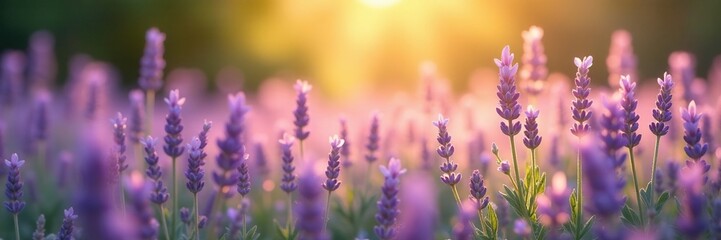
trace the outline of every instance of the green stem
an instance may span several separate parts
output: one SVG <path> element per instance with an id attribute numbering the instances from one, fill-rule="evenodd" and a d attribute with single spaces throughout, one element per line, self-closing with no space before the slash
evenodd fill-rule
<path id="1" fill-rule="evenodd" d="M 644 213 L 640 196 L 639 185 L 638 186 L 637 174 L 635 164 L 635 160 L 632 147 L 628 147 L 629 153 L 629 155 L 632 169 L 634 184 L 638 207 L 640 217 L 641 225 L 644 225 L 645 214 Z"/>
<path id="2" fill-rule="evenodd" d="M 576 230 L 575 234 L 576 239 L 581 239 L 581 229 L 583 228 L 582 223 L 583 219 L 582 214 L 583 207 L 582 202 L 583 197 L 582 192 L 582 173 L 581 156 L 580 149 L 578 149 L 577 154 L 576 165 L 577 163 L 576 174 L 577 179 L 576 183 L 577 185 L 576 198 L 577 202 L 576 211 L 577 215 L 575 221 L 576 219 Z"/>
<path id="3" fill-rule="evenodd" d="M 462 204 L 459 196 L 458 191 L 456 187 L 456 185 L 451 185 L 451 189 L 460 211 L 462 208 Z"/>
<path id="4" fill-rule="evenodd" d="M 656 173 L 658 154 L 660 142 L 660 135 L 657 135 L 656 138 L 654 149 L 654 154 L 652 162 L 651 179 L 650 187 L 653 188 L 655 183 Z M 645 191 L 650 191 L 651 200 L 653 201 L 654 199 L 654 193 L 653 189 L 648 189 Z"/>
<path id="5" fill-rule="evenodd" d="M 288 236 L 287 236 L 289 239 L 292 234 L 292 197 L 291 193 L 288 193 L 287 196 L 287 213 L 286 228 Z"/>
<path id="6" fill-rule="evenodd" d="M 199 240 L 200 240 L 199 223 L 199 217 L 198 200 L 197 193 L 194 193 L 194 201 L 195 215 L 195 219 L 194 234 L 197 234 L 196 239 Z M 192 234 L 191 237 L 192 239 Z"/>
<path id="7" fill-rule="evenodd" d="M 166 240 L 170 240 L 170 236 L 169 234 L 167 222 L 165 213 L 165 209 L 162 204 L 159 205 L 161 216 L 161 220 L 163 227 L 163 228 L 165 235 Z"/>
<path id="8" fill-rule="evenodd" d="M 485 232 L 485 225 L 483 221 L 482 210 L 479 210 L 477 211 L 482 232 Z"/>
<path id="9" fill-rule="evenodd" d="M 173 157 L 172 160 L 172 174 L 171 179 L 173 191 L 171 197 L 173 198 L 173 202 L 171 218 L 171 227 L 172 231 L 171 232 L 173 239 L 177 239 L 175 237 L 176 221 L 178 209 L 178 197 L 179 199 L 176 177 L 176 165 L 177 165 L 176 161 L 177 157 Z"/>
<path id="10" fill-rule="evenodd" d="M 242 212 L 242 235 L 244 239 L 247 235 L 247 231 L 246 222 L 247 217 L 245 211 L 247 211 L 250 209 L 244 209 L 240 212 Z M 241 203 L 243 202 L 244 198 L 245 197 L 241 196 Z"/>
<path id="11" fill-rule="evenodd" d="M 16 240 L 20 240 L 19 227 L 18 219 L 18 215 L 16 214 L 13 215 L 14 219 L 15 230 Z"/>
<path id="12" fill-rule="evenodd" d="M 327 225 L 329 221 L 329 214 L 331 195 L 332 192 L 328 190 L 327 201 L 325 213 L 325 222 L 323 226 L 324 231 L 326 228 L 327 230 Z"/>
<path id="13" fill-rule="evenodd" d="M 515 175 L 516 181 L 520 186 L 521 182 L 518 165 L 516 150 L 514 138 L 514 134 L 509 136 L 510 142 L 512 155 L 512 159 L 514 167 L 514 173 Z M 523 189 L 517 187 L 521 196 L 525 196 Z M 508 120 L 508 127 L 512 129 L 512 121 Z"/>
<path id="14" fill-rule="evenodd" d="M 123 216 L 126 216 L 126 202 L 124 193 L 123 189 L 122 178 L 122 172 L 119 172 L 118 180 L 119 192 L 121 203 L 121 208 Z"/>

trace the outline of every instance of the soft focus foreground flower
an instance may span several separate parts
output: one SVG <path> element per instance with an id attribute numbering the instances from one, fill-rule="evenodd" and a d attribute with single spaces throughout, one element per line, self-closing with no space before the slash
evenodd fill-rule
<path id="1" fill-rule="evenodd" d="M 298 200 L 295 206 L 295 211 L 297 218 L 296 226 L 299 232 L 299 239 L 304 240 L 325 240 L 329 238 L 324 229 L 325 221 L 323 214 L 324 212 L 324 207 L 322 199 L 321 179 L 315 174 L 311 168 L 307 168 L 299 178 L 298 181 Z"/>
<path id="2" fill-rule="evenodd" d="M 150 90 L 155 91 L 159 90 L 162 86 L 163 71 L 166 64 L 163 57 L 164 51 L 165 34 L 161 32 L 156 28 L 150 28 L 146 34 L 146 43 L 144 53 L 140 62 L 140 70 L 139 85 L 145 90 Z"/>
<path id="3" fill-rule="evenodd" d="M 398 207 L 400 202 L 398 196 L 400 181 L 400 176 L 407 171 L 402 168 L 399 158 L 391 158 L 387 166 L 380 166 L 380 170 L 384 177 L 385 181 L 382 187 L 381 195 L 380 199 L 377 203 L 378 211 L 375 216 L 377 224 L 374 228 L 374 232 L 379 238 L 384 240 L 393 239 L 396 234 L 395 225 L 397 217 L 399 213 Z"/>
<path id="4" fill-rule="evenodd" d="M 545 79 L 548 73 L 548 69 L 546 67 L 547 58 L 544 52 L 544 47 L 541 41 L 543 37 L 544 32 L 542 28 L 535 26 L 531 26 L 529 30 L 521 32 L 524 41 L 522 61 L 523 65 L 520 71 L 520 76 L 525 82 L 525 90 L 530 94 L 534 96 L 540 94 L 543 89 Z"/>

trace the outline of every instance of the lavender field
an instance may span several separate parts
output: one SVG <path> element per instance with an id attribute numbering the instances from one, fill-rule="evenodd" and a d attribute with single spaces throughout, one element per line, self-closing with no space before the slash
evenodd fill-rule
<path id="1" fill-rule="evenodd" d="M 76 53 L 62 66 L 56 59 L 56 51 L 63 51 L 51 32 L 39 30 L 28 37 L 27 50 L 3 49 L 0 64 L 0 158 L 0 181 L 4 187 L 3 209 L 0 213 L 0 239 L 89 239 L 93 240 L 174 239 L 379 239 L 383 240 L 468 239 L 721 239 L 721 150 L 714 140 L 721 134 L 721 56 L 714 59 L 707 76 L 698 75 L 696 53 L 679 50 L 655 62 L 668 67 L 645 80 L 639 72 L 640 59 L 634 51 L 633 32 L 620 29 L 607 36 L 611 46 L 603 56 L 582 55 L 561 61 L 564 68 L 549 70 L 544 28 L 532 26 L 507 42 L 522 40 L 522 45 L 507 45 L 494 51 L 495 58 L 476 64 L 487 67 L 471 73 L 463 92 L 455 91 L 441 68 L 431 61 L 418 63 L 414 91 L 348 89 L 331 94 L 311 77 L 265 76 L 256 89 L 247 90 L 240 69 L 222 69 L 212 86 L 199 69 L 166 67 L 166 53 L 165 45 L 175 37 L 158 28 L 138 29 L 146 38 L 123 39 L 145 45 L 133 76 L 122 75 L 112 63 Z M 67 69 L 67 76 L 58 76 L 58 69 Z"/>

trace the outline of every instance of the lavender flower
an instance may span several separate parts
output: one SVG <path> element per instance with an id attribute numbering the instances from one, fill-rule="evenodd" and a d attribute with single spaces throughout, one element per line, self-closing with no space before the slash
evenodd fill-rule
<path id="1" fill-rule="evenodd" d="M 400 240 L 430 240 L 435 239 L 435 232 L 438 222 L 438 210 L 436 200 L 436 192 L 434 182 L 423 172 L 420 174 L 410 174 L 406 179 L 414 184 L 406 185 L 401 193 L 401 200 L 404 204 L 399 205 L 400 209 L 403 214 L 399 216 L 399 220 L 397 234 L 395 239 Z"/>
<path id="2" fill-rule="evenodd" d="M 539 114 L 539 110 L 535 109 L 529 105 L 525 113 L 526 115 L 526 121 L 524 125 L 525 129 L 524 133 L 525 137 L 523 140 L 524 145 L 531 150 L 535 150 L 541 143 L 542 137 L 538 136 L 538 125 L 536 121 Z"/>
<path id="3" fill-rule="evenodd" d="M 21 94 L 22 86 L 24 80 L 25 64 L 25 55 L 20 51 L 5 51 L 2 56 L 2 67 L 0 73 L 0 93 L 2 93 L 2 102 L 6 105 L 10 105 L 16 103 Z"/>
<path id="4" fill-rule="evenodd" d="M 422 161 L 422 169 L 428 171 L 431 169 L 431 150 L 428 145 L 428 140 L 424 136 L 421 140 L 421 142 L 420 157 Z"/>
<path id="5" fill-rule="evenodd" d="M 296 226 L 299 232 L 299 239 L 304 240 L 325 240 L 329 239 L 328 235 L 325 233 L 324 228 L 325 220 L 323 216 L 324 211 L 324 207 L 321 195 L 322 191 L 320 187 L 321 181 L 314 173 L 311 168 L 307 168 L 304 173 L 299 177 L 298 184 L 298 199 L 295 210 L 298 221 L 296 222 Z"/>
<path id="6" fill-rule="evenodd" d="M 621 101 L 621 105 L 623 109 L 624 113 L 624 122 L 623 135 L 626 139 L 626 147 L 631 148 L 635 147 L 639 144 L 641 139 L 641 135 L 636 133 L 638 129 L 638 121 L 640 117 L 635 111 L 638 102 L 635 97 L 635 92 L 636 83 L 631 81 L 629 75 L 621 76 L 620 85 L 620 91 L 622 96 Z"/>
<path id="7" fill-rule="evenodd" d="M 257 141 L 253 143 L 253 152 L 255 165 L 259 170 L 260 174 L 264 176 L 268 174 L 269 173 L 267 156 L 263 147 L 263 143 L 259 141 Z"/>
<path id="8" fill-rule="evenodd" d="M 679 185 L 684 192 L 680 199 L 681 213 L 676 223 L 680 232 L 690 239 L 698 239 L 708 228 L 706 212 L 706 197 L 703 192 L 704 176 L 704 169 L 698 166 L 694 166 L 685 169 L 681 175 Z"/>
<path id="9" fill-rule="evenodd" d="M 547 59 L 544 51 L 544 47 L 541 41 L 543 37 L 543 29 L 532 25 L 528 31 L 523 31 L 522 35 L 524 42 L 523 47 L 524 53 L 522 57 L 523 65 L 520 72 L 521 79 L 525 80 L 526 86 L 526 91 L 533 96 L 539 95 L 543 89 L 544 81 L 548 73 L 546 66 Z"/>
<path id="10" fill-rule="evenodd" d="M 450 160 L 450 158 L 454 152 L 454 146 L 450 143 L 451 137 L 447 130 L 448 119 L 439 114 L 438 120 L 432 123 L 438 128 L 438 135 L 437 140 L 440 145 L 437 150 L 437 154 L 446 160 L 445 162 L 441 164 L 440 169 L 444 174 L 441 176 L 441 180 L 448 185 L 453 186 L 459 183 L 461 179 L 461 174 L 456 172 L 458 165 Z"/>
<path id="11" fill-rule="evenodd" d="M 671 196 L 675 196 L 676 194 L 675 195 L 677 188 L 677 181 L 680 169 L 680 165 L 677 162 L 669 161 L 666 166 L 667 170 L 668 181 L 667 185 L 669 189 L 669 192 Z"/>
<path id="12" fill-rule="evenodd" d="M 229 208 L 226 213 L 231 223 L 229 230 L 228 229 L 229 234 L 229 238 L 233 239 L 237 236 L 239 231 L 244 228 L 245 222 L 249 214 L 250 208 L 250 199 L 243 198 L 240 203 L 237 209 L 233 208 Z"/>
<path id="13" fill-rule="evenodd" d="M 537 210 L 539 221 L 550 229 L 549 235 L 549 239 L 558 239 L 560 235 L 558 231 L 562 225 L 569 221 L 570 217 L 570 211 L 569 198 L 571 193 L 567 187 L 566 176 L 562 172 L 558 172 L 553 175 L 551 187 L 537 197 L 536 200 L 538 206 Z"/>
<path id="14" fill-rule="evenodd" d="M 341 149 L 341 155 L 344 160 L 343 163 L 343 167 L 346 168 L 352 166 L 352 162 L 350 158 L 351 150 L 350 144 L 348 140 L 349 136 L 347 122 L 346 118 L 343 117 L 339 119 L 340 125 L 340 136 L 344 141 L 344 143 Z"/>
<path id="15" fill-rule="evenodd" d="M 142 176 L 140 173 L 134 172 L 131 176 L 128 186 L 128 191 L 130 192 L 133 218 L 137 227 L 135 236 L 137 239 L 150 240 L 157 239 L 158 231 L 158 223 L 154 216 L 153 212 L 147 201 L 150 196 L 149 192 L 151 186 L 144 181 Z"/>
<path id="16" fill-rule="evenodd" d="M 251 188 L 250 177 L 248 165 L 248 154 L 246 154 L 241 160 L 241 162 L 237 169 L 239 174 L 237 186 L 237 192 L 242 196 L 240 197 L 244 197 L 250 192 Z"/>
<path id="17" fill-rule="evenodd" d="M 232 191 L 228 191 L 229 187 L 238 183 L 239 174 L 236 170 L 240 165 L 243 157 L 246 155 L 242 135 L 245 129 L 245 115 L 249 110 L 245 101 L 245 96 L 241 91 L 235 95 L 229 95 L 228 100 L 231 113 L 229 120 L 226 124 L 225 131 L 225 139 L 218 140 L 217 144 L 220 149 L 220 154 L 216 157 L 216 162 L 221 171 L 213 173 L 213 178 L 215 182 L 219 187 L 221 192 L 228 198 L 232 196 Z"/>
<path id="18" fill-rule="evenodd" d="M 654 119 L 657 121 L 653 122 L 649 125 L 651 132 L 657 136 L 662 136 L 666 135 L 669 131 L 670 126 L 665 123 L 669 122 L 672 118 L 672 114 L 671 110 L 672 104 L 672 89 L 674 84 L 671 75 L 667 73 L 664 73 L 664 79 L 657 79 L 660 89 L 655 103 L 657 108 L 652 111 Z"/>
<path id="19" fill-rule="evenodd" d="M 328 156 L 328 164 L 327 168 L 325 172 L 327 179 L 322 186 L 329 192 L 335 191 L 339 187 L 341 183 L 338 179 L 340 172 L 340 155 L 341 149 L 344 144 L 344 139 L 339 138 L 336 134 L 328 139 L 331 146 L 331 150 Z"/>
<path id="20" fill-rule="evenodd" d="M 186 225 L 190 225 L 191 221 L 191 213 L 189 209 L 185 207 L 181 207 L 179 211 L 181 221 Z"/>
<path id="21" fill-rule="evenodd" d="M 41 214 L 38 218 L 36 224 L 36 229 L 33 233 L 32 238 L 34 240 L 44 240 L 45 238 L 45 228 L 46 220 L 43 214 Z"/>
<path id="22" fill-rule="evenodd" d="M 128 168 L 128 164 L 126 162 L 126 146 L 125 139 L 126 141 L 126 136 L 125 132 L 127 127 L 127 120 L 119 111 L 114 119 L 110 120 L 113 127 L 113 139 L 116 145 L 115 159 L 116 161 L 116 170 L 118 177 Z"/>
<path id="23" fill-rule="evenodd" d="M 510 173 L 510 165 L 508 161 L 502 161 L 500 164 L 500 165 L 497 170 L 505 175 L 509 175 Z"/>
<path id="24" fill-rule="evenodd" d="M 454 226 L 452 232 L 453 230 L 453 239 L 458 240 L 472 240 L 474 236 L 474 229 L 471 223 L 474 216 L 476 212 L 476 208 L 473 203 L 469 202 L 464 202 L 461 206 L 459 210 L 458 216 L 458 220 Z"/>
<path id="25" fill-rule="evenodd" d="M 185 173 L 187 180 L 186 186 L 191 193 L 196 194 L 202 190 L 204 186 L 205 182 L 203 180 L 204 175 L 204 171 L 201 167 L 206 164 L 205 163 L 202 158 L 204 153 L 200 147 L 201 143 L 199 139 L 196 137 L 191 140 L 191 143 L 186 147 L 189 149 L 188 160 L 188 168 Z"/>
<path id="26" fill-rule="evenodd" d="M 605 111 L 599 121 L 601 128 L 599 132 L 599 135 L 605 154 L 613 164 L 614 169 L 620 169 L 623 165 L 626 158 L 626 154 L 617 154 L 618 150 L 627 145 L 627 138 L 624 137 L 621 132 L 624 128 L 625 119 L 624 119 L 625 115 L 617 100 L 618 99 L 604 99 L 604 105 Z"/>
<path id="27" fill-rule="evenodd" d="M 297 187 L 295 180 L 296 176 L 294 174 L 295 168 L 293 165 L 293 161 L 292 148 L 295 138 L 288 134 L 283 134 L 283 138 L 279 140 L 282 156 L 281 158 L 283 163 L 282 165 L 283 173 L 281 188 L 284 191 L 289 194 L 294 191 Z"/>
<path id="28" fill-rule="evenodd" d="M 510 51 L 510 47 L 506 46 L 503 49 L 501 59 L 494 59 L 495 63 L 499 68 L 499 77 L 500 81 L 497 88 L 498 90 L 497 95 L 499 98 L 499 105 L 496 110 L 500 117 L 508 122 L 501 122 L 501 129 L 504 134 L 509 136 L 513 136 L 517 134 L 521 131 L 521 122 L 512 122 L 520 116 L 521 107 L 518 103 L 518 99 L 520 95 L 517 91 L 515 84 L 515 76 L 518 69 L 518 64 L 513 64 L 514 55 Z"/>
<path id="29" fill-rule="evenodd" d="M 615 218 L 620 212 L 625 202 L 625 198 L 622 191 L 625 182 L 617 177 L 614 169 L 615 159 L 603 153 L 590 141 L 584 141 L 581 146 L 581 153 L 584 166 L 583 171 L 585 195 L 586 202 L 585 209 L 599 217 L 603 221 L 609 221 Z"/>
<path id="30" fill-rule="evenodd" d="M 702 123 L 701 129 L 702 131 L 702 139 L 708 146 L 709 151 L 706 151 L 712 156 L 713 156 L 715 152 L 716 148 L 714 136 L 712 127 L 711 118 L 709 115 L 702 115 L 701 123 Z"/>
<path id="31" fill-rule="evenodd" d="M 593 56 L 587 56 L 582 59 L 578 58 L 574 58 L 574 62 L 578 69 L 576 73 L 575 83 L 575 87 L 572 91 L 575 98 L 572 102 L 572 116 L 575 121 L 571 129 L 571 132 L 578 137 L 586 135 L 590 130 L 590 125 L 586 122 L 591 119 L 593 113 L 590 109 L 593 101 L 588 99 L 591 90 L 590 85 L 591 80 L 588 75 L 590 67 L 593 65 Z"/>
<path id="32" fill-rule="evenodd" d="M 182 106 L 185 102 L 185 98 L 181 98 L 177 89 L 171 91 L 168 97 L 165 101 L 169 108 L 169 112 L 166 118 L 166 122 L 165 129 L 166 135 L 164 139 L 165 143 L 163 148 L 166 154 L 175 160 L 178 157 L 182 155 L 185 149 L 181 144 L 183 140 L 181 134 L 183 127 L 181 123 L 182 119 L 180 116 Z"/>
<path id="33" fill-rule="evenodd" d="M 668 60 L 670 70 L 675 79 L 680 80 L 682 89 L 682 98 L 685 102 L 689 102 L 689 103 L 695 99 L 695 95 L 692 90 L 692 85 L 695 78 L 695 60 L 693 55 L 688 52 L 679 51 L 670 53 Z"/>
<path id="34" fill-rule="evenodd" d="M 559 134 L 551 134 L 550 147 L 548 155 L 548 157 L 550 165 L 554 167 L 555 169 L 559 169 L 561 167 L 561 163 L 560 142 L 560 138 Z"/>
<path id="35" fill-rule="evenodd" d="M 55 79 L 57 71 L 57 67 L 55 62 L 54 49 L 54 37 L 49 31 L 38 31 L 33 33 L 30 39 L 28 53 L 28 75 L 26 89 L 27 90 L 37 87 L 42 87 L 46 88 L 50 87 Z"/>
<path id="36" fill-rule="evenodd" d="M 57 236 L 59 240 L 69 240 L 73 239 L 74 223 L 74 221 L 79 217 L 74 213 L 74 209 L 71 207 L 68 209 L 64 210 L 64 218 L 59 232 Z"/>
<path id="37" fill-rule="evenodd" d="M 484 209 L 488 206 L 489 202 L 489 198 L 490 197 L 486 196 L 487 189 L 484 185 L 484 181 L 481 175 L 479 170 L 474 170 L 470 179 L 469 186 L 470 190 L 470 194 L 469 198 L 474 202 L 478 211 L 480 211 Z"/>
<path id="38" fill-rule="evenodd" d="M 33 142 L 38 141 L 44 141 L 47 139 L 48 127 L 48 113 L 50 102 L 50 93 L 45 91 L 41 91 L 35 99 L 34 108 L 32 113 L 31 136 Z"/>
<path id="39" fill-rule="evenodd" d="M 660 195 L 659 196 L 666 190 L 663 183 L 664 183 L 664 179 L 663 172 L 661 169 L 656 169 L 655 172 L 654 190 L 656 194 Z"/>
<path id="40" fill-rule="evenodd" d="M 400 176 L 406 172 L 402 167 L 399 159 L 395 158 L 391 158 L 387 166 L 380 166 L 381 173 L 384 175 L 385 181 L 382 187 L 382 193 L 380 199 L 377 203 L 378 211 L 375 216 L 375 218 L 378 223 L 374 228 L 375 233 L 381 240 L 393 239 L 396 233 L 394 226 L 399 212 L 398 208 L 399 204 L 398 193 L 399 192 Z"/>
<path id="41" fill-rule="evenodd" d="M 310 119 L 308 114 L 307 97 L 308 94 L 313 87 L 306 81 L 297 80 L 295 86 L 294 86 L 297 93 L 296 108 L 293 113 L 295 118 L 294 122 L 295 128 L 295 136 L 299 141 L 303 141 L 308 137 L 310 132 L 302 129 L 308 125 Z"/>
<path id="42" fill-rule="evenodd" d="M 633 50 L 631 34 L 625 30 L 617 30 L 612 35 L 608 58 L 606 59 L 609 75 L 608 83 L 613 87 L 617 87 L 618 79 L 624 75 L 630 75 L 635 79 L 636 74 L 637 60 Z"/>
<path id="43" fill-rule="evenodd" d="M 688 157 L 692 159 L 697 162 L 705 155 L 708 148 L 708 144 L 699 144 L 702 136 L 701 131 L 699 127 L 699 122 L 701 118 L 702 114 L 697 112 L 696 103 L 693 100 L 689 103 L 688 108 L 680 108 L 681 116 L 684 122 L 684 141 L 687 143 L 684 149 Z"/>
<path id="44" fill-rule="evenodd" d="M 368 143 L 366 144 L 366 148 L 368 152 L 365 157 L 366 161 L 367 161 L 371 164 L 378 159 L 376 152 L 378 151 L 379 147 L 380 136 L 379 131 L 379 113 L 375 112 L 372 116 L 372 119 L 370 129 L 370 133 L 368 137 Z"/>
<path id="45" fill-rule="evenodd" d="M 145 160 L 149 168 L 146 171 L 146 176 L 147 176 L 154 181 L 153 191 L 150 194 L 150 198 L 153 203 L 159 204 L 163 204 L 168 200 L 169 196 L 167 189 L 164 185 L 162 179 L 162 171 L 159 165 L 158 166 L 159 157 L 156 152 L 155 147 L 157 140 L 149 136 L 145 139 L 141 139 L 141 143 L 144 147 L 144 150 L 146 154 Z"/>
<path id="46" fill-rule="evenodd" d="M 201 150 L 201 155 L 200 153 L 201 158 L 199 159 L 203 160 L 207 157 L 207 153 L 205 151 L 205 147 L 207 146 L 208 142 L 208 133 L 212 126 L 212 121 L 204 120 L 204 123 L 201 131 L 198 135 L 199 143 L 200 141 L 199 148 L 200 152 Z"/>
<path id="47" fill-rule="evenodd" d="M 165 67 L 166 63 L 163 57 L 164 51 L 165 34 L 161 32 L 156 28 L 150 28 L 146 34 L 146 43 L 144 53 L 140 62 L 140 71 L 139 84 L 141 88 L 147 91 L 158 91 L 162 86 L 163 71 Z"/>
<path id="48" fill-rule="evenodd" d="M 14 215 L 18 214 L 22 211 L 25 206 L 25 202 L 21 200 L 23 193 L 22 191 L 23 183 L 20 178 L 20 168 L 24 165 L 25 161 L 24 160 L 20 160 L 17 154 L 13 154 L 10 160 L 5 159 L 5 164 L 8 169 L 8 173 L 6 185 L 5 195 L 8 199 L 3 203 L 8 212 Z"/>
<path id="49" fill-rule="evenodd" d="M 132 143 L 138 143 L 142 137 L 143 131 L 143 121 L 145 117 L 144 95 L 141 90 L 135 89 L 129 93 L 130 108 L 130 113 L 128 127 L 130 131 L 129 137 Z"/>
<path id="50" fill-rule="evenodd" d="M 514 226 L 513 230 L 515 234 L 524 239 L 530 237 L 532 232 L 532 228 L 529 226 L 528 222 L 522 219 L 518 219 L 514 222 Z"/>

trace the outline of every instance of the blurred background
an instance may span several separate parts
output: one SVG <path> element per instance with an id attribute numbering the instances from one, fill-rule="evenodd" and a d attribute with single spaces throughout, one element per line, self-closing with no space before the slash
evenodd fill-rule
<path id="1" fill-rule="evenodd" d="M 35 31 L 44 29 L 54 33 L 59 82 L 67 81 L 67 60 L 76 53 L 84 53 L 116 65 L 125 87 L 136 87 L 140 57 L 143 52 L 145 30 L 155 26 L 167 34 L 166 49 L 167 70 L 182 67 L 199 68 L 211 81 L 223 67 L 231 66 L 241 70 L 244 88 L 253 92 L 264 79 L 279 76 L 307 78 L 328 95 L 337 97 L 354 90 L 392 89 L 414 89 L 418 83 L 420 64 L 429 61 L 434 62 L 440 75 L 447 77 L 456 91 L 463 90 L 475 70 L 482 67 L 494 67 L 492 58 L 499 56 L 501 48 L 507 44 L 520 56 L 522 43 L 521 32 L 534 24 L 543 28 L 549 71 L 572 75 L 575 70 L 572 60 L 575 56 L 594 55 L 600 70 L 590 72 L 593 78 L 604 84 L 608 74 L 603 63 L 608 54 L 612 31 L 619 29 L 627 29 L 632 35 L 641 80 L 661 76 L 668 66 L 668 56 L 672 51 L 683 50 L 694 52 L 698 65 L 696 74 L 704 78 L 715 55 L 721 52 L 721 1 L 565 1 L 557 0 L 535 1 L 439 0 L 357 0 L 335 1 L 326 0 L 210 1 L 150 1 L 140 0 L 106 1 L 73 0 L 65 1 L 16 1 L 2 0 L 0 4 L 0 49 L 28 49 L 28 37 Z"/>

